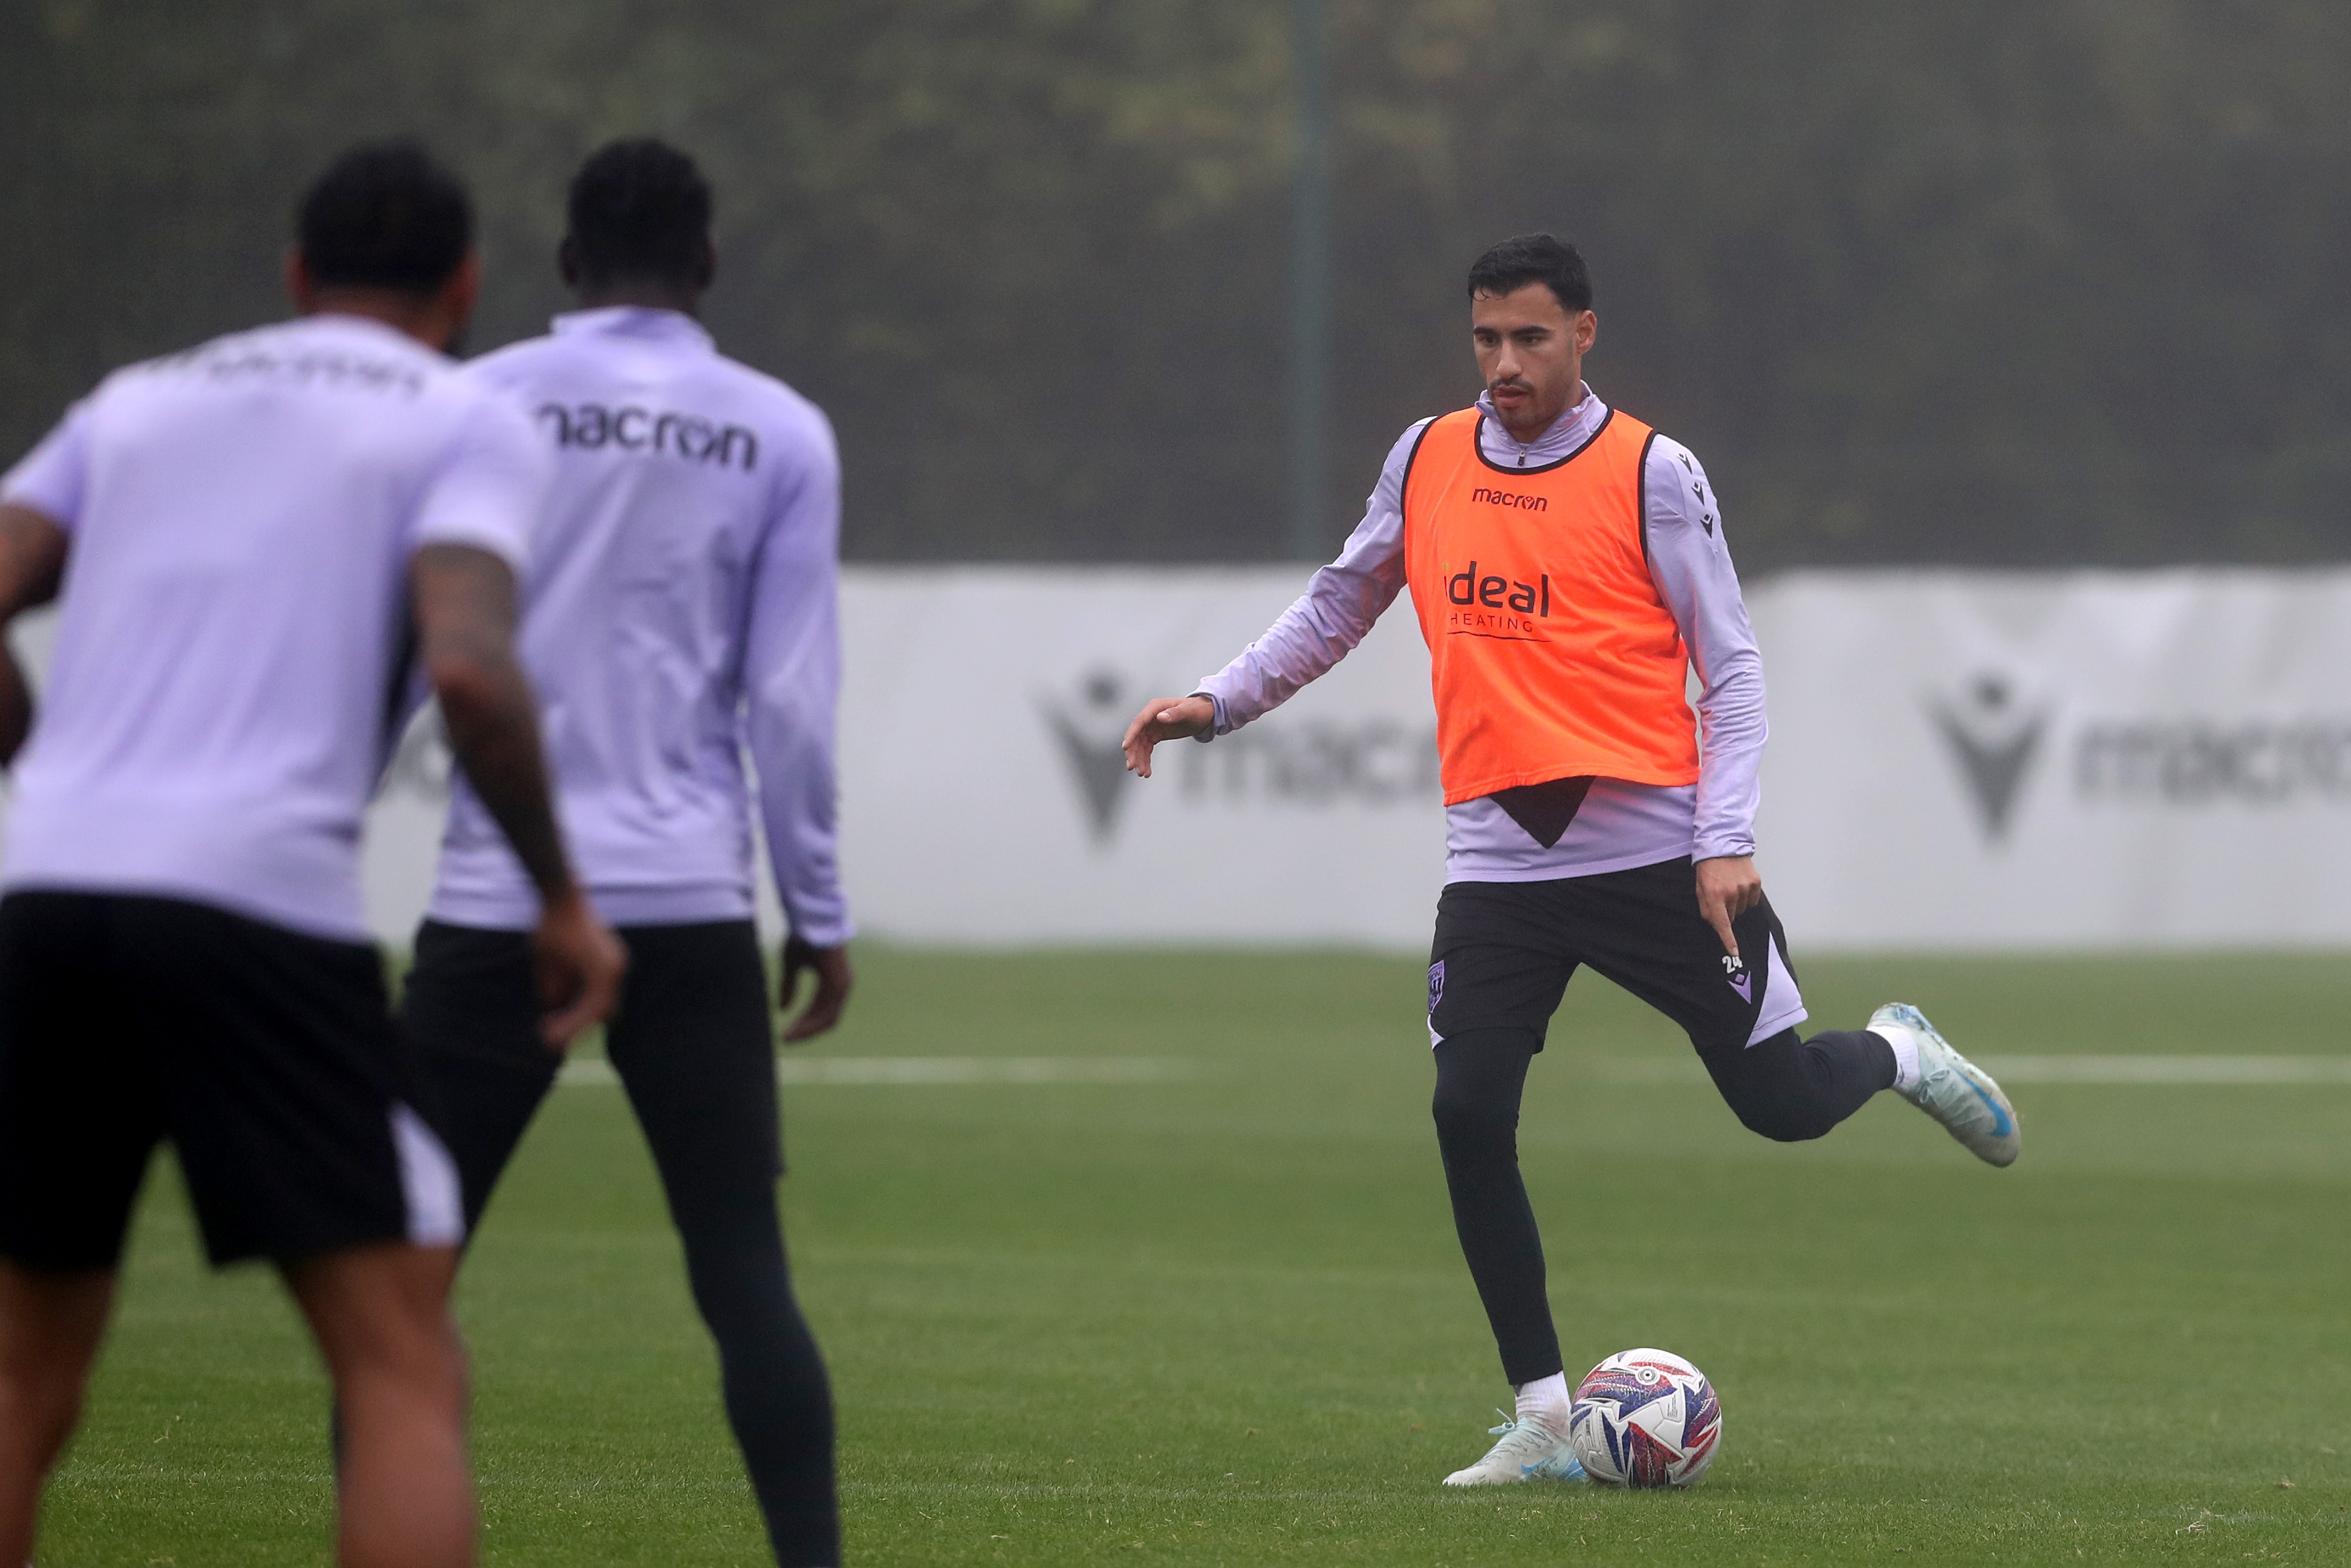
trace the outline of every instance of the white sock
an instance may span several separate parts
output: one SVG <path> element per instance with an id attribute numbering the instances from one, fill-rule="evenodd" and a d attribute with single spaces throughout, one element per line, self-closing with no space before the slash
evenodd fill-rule
<path id="1" fill-rule="evenodd" d="M 1535 1416 L 1555 1431 L 1564 1432 L 1573 1400 L 1562 1372 L 1520 1385 L 1515 1388 L 1515 1416 L 1520 1422 Z"/>
<path id="2" fill-rule="evenodd" d="M 1896 1076 L 1893 1086 L 1898 1092 L 1908 1093 L 1917 1090 L 1921 1080 L 1921 1071 L 1917 1039 L 1908 1029 L 1896 1026 L 1872 1026 L 1869 1030 L 1887 1041 L 1896 1060 Z"/>

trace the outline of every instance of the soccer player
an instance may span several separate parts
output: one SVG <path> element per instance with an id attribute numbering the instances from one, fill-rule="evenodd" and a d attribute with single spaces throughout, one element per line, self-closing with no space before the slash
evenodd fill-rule
<path id="1" fill-rule="evenodd" d="M 0 903 L 0 1563 L 27 1561 L 42 1484 L 69 1436 L 110 1305 L 131 1208 L 155 1145 L 172 1140 L 214 1265 L 265 1257 L 278 1266 L 322 1351 L 347 1424 L 338 1551 L 346 1565 L 471 1563 L 475 1521 L 463 1439 L 465 1372 L 445 1299 L 463 1232 L 455 1166 L 416 1107 L 430 1103 L 389 1012 L 381 965 L 363 923 L 357 857 L 362 811 L 387 758 L 418 659 L 443 705 L 456 756 L 528 873 L 537 1036 L 558 1043 L 610 1011 L 625 956 L 572 880 L 549 798 L 533 699 L 512 647 L 516 582 L 549 467 L 522 415 L 465 379 L 443 351 L 464 328 L 479 287 L 465 193 L 416 147 L 363 147 L 332 165 L 302 200 L 287 281 L 299 317 L 113 373 L 0 482 L 0 617 L 61 598 L 53 669 L 37 721 L 20 671 L 0 652 L 0 752 L 17 759 Z"/>
<path id="2" fill-rule="evenodd" d="M 1683 1026 L 1722 1096 L 1749 1128 L 1783 1142 L 1820 1137 L 1883 1088 L 1908 1097 L 1986 1162 L 2005 1166 L 2019 1149 L 2014 1114 L 1995 1082 L 1956 1053 L 1914 1007 L 1889 1003 L 1859 1030 L 1799 1037 L 1806 1011 L 1751 856 L 1765 708 L 1760 659 L 1725 540 L 1718 499 L 1692 453 L 1596 398 L 1581 376 L 1597 329 L 1586 266 L 1574 248 L 1547 235 L 1508 240 L 1479 257 L 1468 276 L 1473 343 L 1486 390 L 1475 406 L 1414 423 L 1393 446 L 1362 522 L 1341 552 L 1264 636 L 1189 696 L 1147 704 L 1125 734 L 1129 767 L 1146 776 L 1158 740 L 1227 734 L 1265 714 L 1341 660 L 1406 587 L 1430 650 L 1447 832 L 1447 881 L 1439 900 L 1426 993 L 1437 1076 L 1433 1109 L 1459 1238 L 1517 1397 L 1491 1452 L 1447 1484 L 1479 1485 L 1582 1473 L 1564 1441 L 1571 1396 L 1547 1298 L 1542 1248 L 1515 1155 L 1523 1081 L 1573 969 L 1587 964 Z M 1701 684 L 1696 723 L 1684 694 L 1693 666 Z"/>
<path id="3" fill-rule="evenodd" d="M 836 872 L 834 811 L 839 468 L 832 432 L 821 411 L 782 383 L 719 355 L 695 313 L 714 276 L 710 189 L 688 157 L 654 141 L 622 141 L 594 153 L 573 179 L 559 266 L 580 304 L 545 336 L 484 357 L 469 374 L 528 409 L 556 466 L 527 594 L 523 656 L 541 694 L 560 814 L 592 901 L 630 950 L 630 977 L 606 1045 L 658 1165 L 697 1305 L 719 1348 L 726 1409 L 783 1568 L 840 1560 L 827 1371 L 791 1291 L 775 1196 L 781 1167 L 773 1035 L 754 917 L 750 817 L 757 800 L 791 935 L 782 948 L 782 1005 L 813 970 L 814 996 L 785 1037 L 803 1040 L 834 1026 L 851 988 L 850 922 Z M 469 1220 L 478 1216 L 558 1070 L 533 1027 L 529 880 L 473 789 L 455 789 L 439 873 L 405 995 L 404 1022 L 444 1094 Z"/>

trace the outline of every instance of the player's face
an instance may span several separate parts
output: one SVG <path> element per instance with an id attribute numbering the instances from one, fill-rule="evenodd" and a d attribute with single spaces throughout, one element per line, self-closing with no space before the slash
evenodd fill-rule
<path id="1" fill-rule="evenodd" d="M 1597 318 L 1589 310 L 1569 313 L 1546 284 L 1532 283 L 1505 295 L 1480 295 L 1472 297 L 1473 342 L 1489 396 L 1504 424 L 1523 437 L 1538 434 L 1570 406 L 1581 384 L 1581 360 L 1594 340 Z"/>

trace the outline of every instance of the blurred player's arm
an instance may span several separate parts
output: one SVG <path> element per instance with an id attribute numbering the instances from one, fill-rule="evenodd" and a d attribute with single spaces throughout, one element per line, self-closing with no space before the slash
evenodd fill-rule
<path id="1" fill-rule="evenodd" d="M 1698 704 L 1701 737 L 1693 855 L 1698 906 L 1730 956 L 1740 955 L 1731 924 L 1761 898 L 1761 883 L 1753 864 L 1753 821 L 1760 801 L 1760 768 L 1767 731 L 1761 656 L 1725 537 L 1716 496 L 1702 467 L 1687 449 L 1661 435 L 1651 446 L 1645 473 L 1646 531 L 1653 580 L 1680 631 L 1701 684 Z"/>
<path id="2" fill-rule="evenodd" d="M 33 507 L 11 502 L 0 505 L 0 629 L 25 611 L 53 601 L 58 591 L 68 549 L 69 535 L 55 522 Z M 30 687 L 5 634 L 0 632 L 0 767 L 12 763 L 30 730 L 34 706 Z"/>
<path id="3" fill-rule="evenodd" d="M 534 936 L 547 1014 L 541 1024 L 548 1043 L 559 1046 L 613 1010 L 625 956 L 617 940 L 593 913 L 573 875 L 555 819 L 533 692 L 513 648 L 518 598 L 513 571 L 505 559 L 468 544 L 429 544 L 417 550 L 411 566 L 412 598 L 422 661 L 441 708 L 453 751 L 467 780 L 502 830 L 539 894 L 542 917 Z"/>
<path id="4" fill-rule="evenodd" d="M 1163 740 L 1225 735 L 1263 716 L 1328 671 L 1354 648 L 1405 587 L 1402 501 L 1404 474 L 1426 420 L 1407 429 L 1392 448 L 1363 518 L 1334 561 L 1317 571 L 1307 589 L 1260 638 L 1189 696 L 1154 698 L 1134 718 L 1123 740 L 1129 770 L 1149 778 L 1153 748 Z"/>
<path id="5" fill-rule="evenodd" d="M 759 806 L 774 880 L 790 929 L 783 951 L 778 1006 L 789 1011 L 804 973 L 814 976 L 814 990 L 806 1007 L 782 1032 L 787 1044 L 808 1040 L 833 1029 L 842 1015 L 854 978 L 846 946 L 853 931 L 838 868 L 836 737 L 841 667 L 838 596 L 841 500 L 838 459 L 829 428 L 799 471 L 779 476 L 776 510 L 754 571 L 745 655 L 746 739 L 758 780 Z"/>
<path id="6" fill-rule="evenodd" d="M 410 598 L 419 656 L 437 699 L 458 766 L 507 838 L 539 894 L 542 913 L 532 938 L 543 1002 L 542 1037 L 559 1049 L 584 1028 L 609 1016 L 617 1002 L 626 951 L 594 912 L 574 877 L 555 817 L 535 695 L 515 648 L 520 601 L 516 572 L 527 557 L 550 465 L 522 413 L 486 397 L 460 432 L 421 505 L 411 540 Z"/>
<path id="7" fill-rule="evenodd" d="M 507 563 L 485 549 L 441 543 L 419 549 L 412 563 L 412 591 L 423 665 L 442 706 L 452 746 L 469 782 L 481 796 L 546 903 L 574 897 L 578 891 L 553 814 L 549 777 L 538 733 L 534 695 L 514 650 L 519 601 L 514 575 Z"/>
<path id="8" fill-rule="evenodd" d="M 4 632 L 17 615 L 57 598 L 69 550 L 71 532 L 79 518 L 88 470 L 90 399 L 78 402 L 36 447 L 0 479 L 0 767 L 12 764 L 29 733 L 35 710 L 30 687 Z"/>

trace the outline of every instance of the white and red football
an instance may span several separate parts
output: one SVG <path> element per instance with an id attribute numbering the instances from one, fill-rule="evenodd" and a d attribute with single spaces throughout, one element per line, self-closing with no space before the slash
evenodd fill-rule
<path id="1" fill-rule="evenodd" d="M 1610 1356 L 1594 1366 L 1577 1388 L 1570 1416 L 1569 1444 L 1589 1478 L 1596 1483 L 1640 1489 L 1688 1486 L 1700 1479 L 1719 1449 L 1722 1410 L 1710 1383 L 1696 1366 L 1677 1355 L 1654 1349 L 1633 1349 Z"/>

